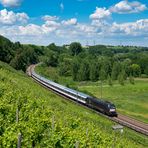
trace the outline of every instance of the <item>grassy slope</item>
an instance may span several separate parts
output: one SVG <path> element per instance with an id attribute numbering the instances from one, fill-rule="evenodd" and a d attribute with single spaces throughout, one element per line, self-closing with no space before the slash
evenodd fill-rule
<path id="1" fill-rule="evenodd" d="M 79 144 L 83 147 L 98 147 L 95 145 L 99 145 L 101 147 L 111 147 L 114 142 L 114 133 L 110 127 L 115 124 L 106 119 L 95 114 L 94 113 L 79 106 L 63 99 L 48 91 L 37 84 L 33 80 L 22 73 L 21 72 L 17 72 L 5 64 L 0 62 L 0 125 L 0 143 L 1 147 L 16 147 L 18 133 L 21 132 L 23 135 L 23 140 L 22 145 L 25 147 L 31 147 L 31 142 L 34 140 L 36 144 L 36 147 L 45 147 L 49 146 L 54 147 L 61 145 L 65 147 L 74 146 L 77 140 Z M 116 133 L 117 139 L 116 139 L 118 147 L 144 147 L 148 146 L 147 137 L 143 136 L 125 128 L 122 137 L 122 142 L 120 138 L 119 133 Z M 20 120 L 19 123 L 16 123 L 16 110 L 19 105 L 20 110 L 19 115 Z"/>
<path id="2" fill-rule="evenodd" d="M 127 83 L 123 86 L 119 85 L 117 82 L 113 82 L 116 83 L 111 87 L 104 83 L 103 88 L 103 98 L 112 102 L 117 106 L 118 112 L 120 112 L 128 115 L 137 119 L 148 123 L 148 106 L 147 108 L 148 100 L 148 79 L 139 79 L 135 81 L 135 85 L 129 84 L 129 82 L 125 82 Z M 93 95 L 99 98 L 100 98 L 100 82 L 80 82 L 82 83 L 75 82 L 70 78 L 72 77 L 59 77 L 57 73 L 58 73 L 56 69 L 52 68 L 44 67 L 39 66 L 38 68 L 37 66 L 37 71 L 43 75 L 53 80 L 58 80 L 59 83 L 73 87 L 85 92 Z"/>

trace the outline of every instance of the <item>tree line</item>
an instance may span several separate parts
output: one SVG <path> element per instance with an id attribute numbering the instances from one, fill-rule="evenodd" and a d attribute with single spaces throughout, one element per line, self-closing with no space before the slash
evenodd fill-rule
<path id="1" fill-rule="evenodd" d="M 111 82 L 113 80 L 121 80 L 119 81 L 126 80 L 128 76 L 128 78 L 137 77 L 148 77 L 148 47 L 113 46 L 96 45 L 96 46 L 83 47 L 79 42 L 74 42 L 69 45 L 58 46 L 53 43 L 47 46 L 25 45 L 20 44 L 19 42 L 13 43 L 9 40 L 1 36 L 0 37 L 0 60 L 8 63 L 16 69 L 25 71 L 27 67 L 31 64 L 41 62 L 45 63 L 45 65 L 55 67 L 59 70 L 59 75 L 64 76 L 71 76 L 74 81 L 88 81 L 107 80 Z"/>
<path id="2" fill-rule="evenodd" d="M 72 76 L 72 77 L 74 81 L 89 81 L 108 80 L 109 84 L 111 85 L 113 80 L 118 80 L 120 84 L 124 85 L 124 80 L 129 79 L 131 83 L 134 83 L 133 78 L 136 77 L 147 77 L 148 75 L 148 65 L 147 67 L 148 59 L 148 48 L 141 48 L 141 52 L 139 47 L 134 47 L 132 50 L 131 47 L 119 47 L 119 49 L 114 47 L 109 47 L 101 45 L 93 46 L 85 48 L 82 47 L 80 43 L 75 42 L 73 43 L 72 43 L 68 46 L 59 47 L 54 44 L 49 45 L 45 51 L 46 55 L 46 59 L 44 55 L 42 60 L 43 60 L 46 65 L 49 66 L 57 67 L 58 71 L 59 71 L 59 75 L 64 76 Z"/>
<path id="3" fill-rule="evenodd" d="M 31 45 L 23 45 L 18 42 L 14 43 L 13 43 L 9 40 L 6 38 L 2 36 L 0 36 L 0 60 L 10 64 L 13 67 L 18 70 L 23 70 L 25 72 L 27 67 L 30 65 L 30 64 L 39 62 L 39 56 L 43 54 L 42 48 L 37 46 Z"/>

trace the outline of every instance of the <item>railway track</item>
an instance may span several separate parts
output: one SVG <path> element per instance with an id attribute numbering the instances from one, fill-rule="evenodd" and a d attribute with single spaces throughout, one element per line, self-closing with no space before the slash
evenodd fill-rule
<path id="1" fill-rule="evenodd" d="M 117 122 L 118 123 L 134 130 L 137 132 L 141 133 L 148 136 L 148 124 L 146 124 L 142 122 L 139 121 L 127 116 L 120 114 L 118 114 L 118 117 L 113 117 L 113 121 Z"/>
<path id="2" fill-rule="evenodd" d="M 113 121 L 129 128 L 137 132 L 145 135 L 148 136 L 148 124 L 142 122 L 134 119 L 130 117 L 120 114 L 118 114 L 118 117 L 110 117 L 103 114 L 89 107 L 88 106 L 81 103 L 79 103 L 71 99 L 72 102 L 77 103 L 77 104 L 89 109 L 96 113 L 105 117 Z M 63 97 L 67 99 L 68 100 L 70 99 L 64 95 L 58 93 L 49 88 L 42 83 L 34 79 L 36 82 L 49 90 L 50 90 L 57 94 L 58 95 Z M 28 66 L 27 73 L 30 77 L 33 69 L 34 71 L 34 69 L 36 65 L 31 65 L 29 68 Z"/>

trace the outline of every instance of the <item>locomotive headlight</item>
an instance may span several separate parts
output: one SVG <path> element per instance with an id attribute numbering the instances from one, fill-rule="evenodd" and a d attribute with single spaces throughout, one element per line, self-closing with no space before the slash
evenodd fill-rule
<path id="1" fill-rule="evenodd" d="M 110 109 L 110 112 L 115 112 L 115 109 Z"/>

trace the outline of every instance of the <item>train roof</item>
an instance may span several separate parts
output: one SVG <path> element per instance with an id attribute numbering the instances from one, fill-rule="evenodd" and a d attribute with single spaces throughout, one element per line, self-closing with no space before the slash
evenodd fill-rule
<path id="1" fill-rule="evenodd" d="M 62 89 L 69 92 L 84 98 L 87 98 L 91 96 L 88 95 L 83 93 L 72 89 L 67 87 L 54 82 L 55 81 L 52 81 L 37 74 L 33 71 L 32 73 L 37 77 L 46 82 L 54 86 Z"/>
<path id="2" fill-rule="evenodd" d="M 97 103 L 97 102 L 103 104 L 109 104 L 113 105 L 114 104 L 108 101 L 102 100 L 98 98 L 93 97 L 89 97 L 89 99 L 90 99 Z"/>

